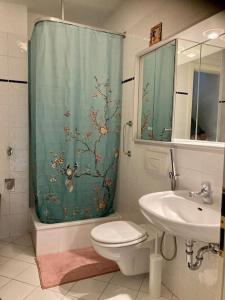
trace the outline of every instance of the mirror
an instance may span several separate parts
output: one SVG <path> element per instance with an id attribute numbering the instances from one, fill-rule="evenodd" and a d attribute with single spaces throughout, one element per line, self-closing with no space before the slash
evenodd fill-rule
<path id="1" fill-rule="evenodd" d="M 172 131 L 173 100 L 174 88 L 175 54 L 176 56 L 176 41 L 174 40 L 156 49 L 141 56 L 139 60 L 139 87 L 138 91 L 139 99 L 138 135 L 138 139 L 146 140 L 165 141 L 171 141 Z"/>
<path id="2" fill-rule="evenodd" d="M 199 44 L 185 40 L 179 39 L 177 43 L 176 88 L 176 94 L 174 114 L 173 138 L 178 139 L 183 139 L 207 141 L 225 142 L 224 129 L 224 102 L 222 99 L 222 89 L 224 77 L 225 60 L 225 41 L 222 40 L 223 36 L 220 36 L 219 39 L 212 40 Z"/>

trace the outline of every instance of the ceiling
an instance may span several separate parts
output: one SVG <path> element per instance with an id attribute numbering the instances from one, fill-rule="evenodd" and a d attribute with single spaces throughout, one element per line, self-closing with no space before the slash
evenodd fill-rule
<path id="1" fill-rule="evenodd" d="M 114 11 L 118 9 L 123 2 L 128 0 L 64 0 L 65 12 L 65 20 L 82 23 L 94 26 L 99 26 L 104 23 L 107 19 Z M 37 14 L 45 15 L 46 16 L 60 18 L 61 16 L 61 0 L 7 0 L 7 3 L 13 3 L 25 5 L 28 7 L 28 11 Z"/>

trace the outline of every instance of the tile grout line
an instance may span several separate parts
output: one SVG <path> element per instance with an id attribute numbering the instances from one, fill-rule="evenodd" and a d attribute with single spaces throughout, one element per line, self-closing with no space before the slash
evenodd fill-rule
<path id="1" fill-rule="evenodd" d="M 102 292 L 100 294 L 98 298 L 98 300 L 100 299 L 100 298 L 103 294 L 107 288 L 110 284 L 113 278 L 116 274 L 118 272 L 114 272 L 114 273 L 111 279 L 107 282 L 106 281 L 106 285 Z"/>
<path id="2" fill-rule="evenodd" d="M 141 288 L 143 284 L 146 277 L 144 276 L 141 283 L 136 296 L 135 298 L 136 300 L 141 290 Z"/>

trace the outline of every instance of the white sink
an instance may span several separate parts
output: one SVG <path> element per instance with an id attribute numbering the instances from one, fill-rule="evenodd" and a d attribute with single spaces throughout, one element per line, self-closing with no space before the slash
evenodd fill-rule
<path id="1" fill-rule="evenodd" d="M 196 197 L 194 198 L 190 197 L 188 191 L 167 191 L 165 192 L 152 193 L 144 196 L 139 199 L 139 205 L 144 216 L 153 224 L 160 229 L 181 237 L 185 239 L 199 240 L 206 242 L 219 243 L 220 227 L 220 212 L 206 204 L 203 204 L 201 197 Z"/>

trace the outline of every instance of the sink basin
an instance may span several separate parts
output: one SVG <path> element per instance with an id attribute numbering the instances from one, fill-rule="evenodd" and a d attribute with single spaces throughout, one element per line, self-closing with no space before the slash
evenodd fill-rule
<path id="1" fill-rule="evenodd" d="M 139 205 L 142 213 L 150 222 L 160 229 L 175 235 L 183 237 L 185 239 L 197 240 L 207 242 L 218 243 L 220 234 L 220 212 L 206 204 L 203 204 L 201 197 L 190 197 L 188 191 L 167 191 L 163 192 L 153 193 L 145 195 L 139 199 Z"/>

